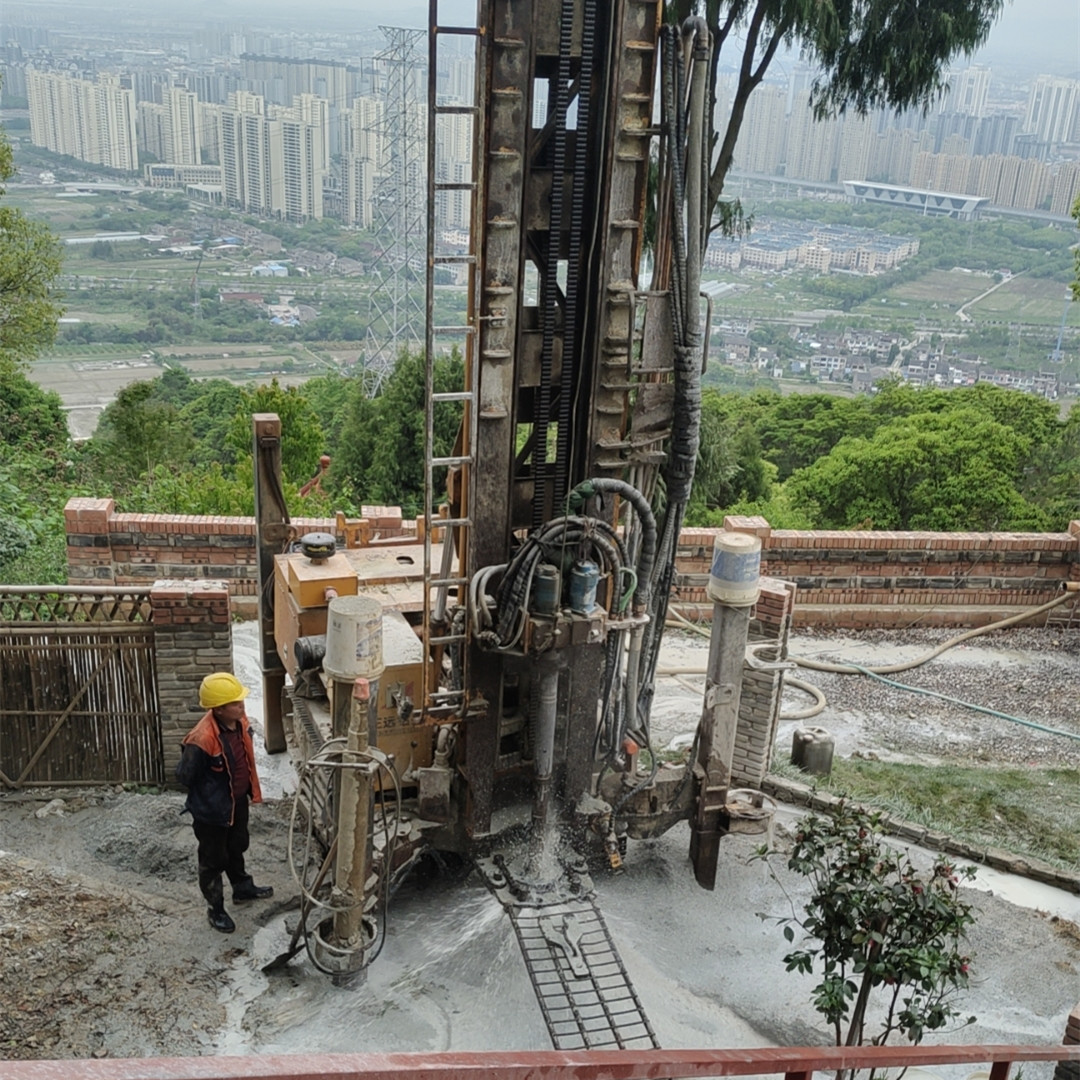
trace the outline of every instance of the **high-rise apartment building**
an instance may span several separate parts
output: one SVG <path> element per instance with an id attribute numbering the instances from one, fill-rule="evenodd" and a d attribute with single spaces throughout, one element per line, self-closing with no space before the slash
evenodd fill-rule
<path id="1" fill-rule="evenodd" d="M 137 119 L 137 144 L 139 151 L 159 162 L 169 161 L 168 155 L 165 118 L 166 106 L 149 101 L 139 100 L 136 107 Z"/>
<path id="2" fill-rule="evenodd" d="M 381 99 L 366 96 L 357 98 L 353 103 L 351 113 L 350 138 L 350 151 L 370 161 L 380 170 L 386 163 L 386 150 L 382 134 L 384 127 L 385 105 Z"/>
<path id="3" fill-rule="evenodd" d="M 1053 179 L 1050 209 L 1051 213 L 1062 215 L 1069 215 L 1080 194 L 1080 162 L 1071 162 L 1060 165 Z"/>
<path id="4" fill-rule="evenodd" d="M 271 134 L 273 153 L 277 153 L 276 145 L 279 138 L 282 175 L 282 216 L 287 220 L 297 222 L 323 218 L 323 180 L 326 170 L 323 164 L 326 157 L 323 129 L 298 118 L 283 118 L 280 122 L 280 135 Z"/>
<path id="5" fill-rule="evenodd" d="M 311 123 L 303 119 L 305 103 L 294 109 L 272 109 L 269 115 L 263 98 L 244 92 L 230 95 L 230 104 L 220 111 L 220 146 L 224 200 L 228 204 L 247 211 L 297 222 L 323 218 L 323 185 L 326 157 L 324 125 Z M 317 118 L 323 112 L 317 102 L 306 102 L 307 115 Z"/>
<path id="6" fill-rule="evenodd" d="M 977 117 L 986 115 L 991 72 L 989 68 L 979 65 L 974 65 L 961 72 L 950 72 L 948 77 L 949 93 L 942 98 L 943 111 Z"/>
<path id="7" fill-rule="evenodd" d="M 163 103 L 165 111 L 165 136 L 167 144 L 167 155 L 163 160 L 177 164 L 200 164 L 202 160 L 201 114 L 197 94 L 183 87 L 173 86 L 168 89 Z"/>
<path id="8" fill-rule="evenodd" d="M 221 106 L 200 101 L 198 105 L 200 117 L 199 121 L 200 143 L 200 155 L 203 162 L 221 163 Z"/>
<path id="9" fill-rule="evenodd" d="M 846 180 L 864 180 L 869 178 L 872 158 L 877 139 L 875 122 L 872 116 L 860 116 L 856 114 L 849 114 L 844 117 L 840 131 L 837 176 L 839 182 Z"/>
<path id="10" fill-rule="evenodd" d="M 750 95 L 736 151 L 735 167 L 744 172 L 775 175 L 783 158 L 787 91 L 782 87 L 770 84 L 762 84 Z"/>
<path id="11" fill-rule="evenodd" d="M 1059 144 L 1076 140 L 1080 133 L 1077 129 L 1080 122 L 1080 83 L 1074 80 L 1042 75 L 1035 80 L 1030 92 L 1024 127 L 1025 132 L 1035 135 L 1040 146 L 1046 147 L 1043 156 L 1047 156 L 1051 149 Z"/>
<path id="12" fill-rule="evenodd" d="M 342 217 L 346 224 L 363 228 L 371 228 L 373 221 L 374 165 L 371 160 L 357 153 L 351 152 L 346 156 L 342 171 Z"/>
<path id="13" fill-rule="evenodd" d="M 293 117 L 317 129 L 319 133 L 318 146 L 321 157 L 318 168 L 325 172 L 330 169 L 331 149 L 331 134 L 330 103 L 325 99 L 309 93 L 303 93 L 294 97 L 291 113 Z"/>
<path id="14" fill-rule="evenodd" d="M 136 110 L 134 90 L 122 85 L 117 75 L 100 74 L 95 82 L 66 74 L 29 69 L 27 73 L 27 92 L 30 117 L 31 142 L 54 152 L 121 171 L 134 172 L 138 170 L 138 154 L 136 134 Z"/>
<path id="15" fill-rule="evenodd" d="M 802 90 L 794 96 L 790 115 L 787 126 L 787 135 L 785 176 L 816 182 L 829 183 L 835 179 L 839 126 L 835 119 L 815 120 L 810 105 L 810 90 Z"/>

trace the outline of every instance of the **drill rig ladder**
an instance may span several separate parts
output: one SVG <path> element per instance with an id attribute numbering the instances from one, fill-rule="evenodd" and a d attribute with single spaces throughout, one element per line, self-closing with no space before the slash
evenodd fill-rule
<path id="1" fill-rule="evenodd" d="M 459 684 L 444 690 L 437 686 L 437 668 L 426 662 L 423 668 L 423 708 L 434 719 L 456 719 L 464 713 L 468 683 L 467 626 L 447 622 L 450 595 L 461 597 L 468 582 L 466 557 L 472 520 L 472 478 L 477 417 L 478 371 L 474 355 L 476 333 L 478 184 L 476 163 L 483 113 L 474 100 L 472 104 L 441 104 L 438 93 L 439 38 L 473 37 L 476 72 L 483 71 L 484 40 L 477 27 L 439 25 L 438 0 L 429 0 L 428 60 L 427 223 L 425 366 L 426 418 L 424 452 L 424 583 L 423 638 L 425 657 L 441 657 L 448 647 L 460 653 Z M 440 180 L 437 156 L 439 119 L 456 116 L 472 117 L 473 175 L 468 181 Z M 440 250 L 438 209 L 442 202 L 439 195 L 466 191 L 470 197 L 469 253 L 447 253 Z M 455 265 L 466 267 L 468 304 L 462 324 L 437 326 L 435 315 L 435 287 L 437 270 Z M 450 390 L 436 390 L 437 341 L 457 337 L 464 361 L 462 384 Z M 438 455 L 435 446 L 436 411 L 439 404 L 459 402 L 465 408 L 458 443 L 451 455 Z M 438 512 L 435 471 L 446 468 L 449 515 Z M 434 530 L 439 529 L 442 537 L 442 555 L 439 567 L 433 567 Z"/>

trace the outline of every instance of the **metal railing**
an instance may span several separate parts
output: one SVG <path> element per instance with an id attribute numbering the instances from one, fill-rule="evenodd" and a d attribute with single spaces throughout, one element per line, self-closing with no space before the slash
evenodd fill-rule
<path id="1" fill-rule="evenodd" d="M 242 1080 L 507 1080 L 663 1080 L 670 1077 L 695 1078 L 781 1074 L 788 1080 L 807 1080 L 815 1072 L 835 1074 L 839 1070 L 878 1070 L 936 1066 L 990 1066 L 990 1080 L 1007 1080 L 1013 1065 L 1031 1062 L 1073 1062 L 1080 1068 L 1080 1046 L 959 1045 L 903 1047 L 805 1047 L 702 1050 L 534 1051 L 356 1054 L 316 1054 L 273 1056 L 5 1062 L 0 1070 L 5 1080 Z"/>

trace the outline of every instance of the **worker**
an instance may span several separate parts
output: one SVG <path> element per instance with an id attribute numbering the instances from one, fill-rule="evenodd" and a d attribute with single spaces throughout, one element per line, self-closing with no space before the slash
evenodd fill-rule
<path id="1" fill-rule="evenodd" d="M 244 854 L 249 845 L 249 802 L 262 802 L 249 723 L 243 701 L 250 693 L 231 672 L 215 672 L 204 677 L 199 690 L 199 704 L 208 711 L 183 740 L 182 757 L 176 769 L 176 779 L 189 789 L 185 807 L 192 815 L 194 832 L 198 842 L 198 885 L 208 904 L 209 925 L 222 933 L 233 933 L 236 924 L 224 908 L 222 873 L 231 881 L 233 901 L 264 899 L 273 895 L 272 886 L 257 886 L 245 869 Z"/>

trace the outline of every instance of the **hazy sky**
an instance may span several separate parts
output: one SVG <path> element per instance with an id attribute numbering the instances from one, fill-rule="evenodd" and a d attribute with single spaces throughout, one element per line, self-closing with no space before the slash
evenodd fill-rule
<path id="1" fill-rule="evenodd" d="M 975 60 L 1005 68 L 1029 69 L 1080 78 L 1080 0 L 1010 0 L 988 41 Z M 297 5 L 296 0 L 171 0 L 171 7 L 196 14 L 208 13 L 258 22 L 258 15 L 269 16 L 278 26 L 295 20 L 301 27 L 309 14 L 317 24 L 320 15 L 335 25 L 353 25 L 358 28 L 383 23 L 398 26 L 425 26 L 427 19 L 428 0 L 314 0 Z M 476 0 L 440 0 L 440 20 L 446 24 L 471 21 L 475 16 Z M 77 4 L 145 10 L 144 0 L 76 0 Z M 297 11 L 304 11 L 306 17 L 297 19 Z"/>
<path id="2" fill-rule="evenodd" d="M 995 26 L 989 41 L 977 58 L 981 62 L 1035 69 L 1080 78 L 1080 0 L 1012 0 Z M 426 21 L 427 4 L 421 0 L 401 0 L 389 6 L 382 0 L 306 0 L 305 10 L 316 10 L 321 7 L 338 11 L 346 7 L 356 16 L 362 13 L 373 21 L 422 26 Z M 440 0 L 440 19 L 446 23 L 470 20 L 476 8 L 475 0 Z M 250 5 L 253 0 L 214 0 L 217 11 Z M 257 7 L 273 9 L 279 0 L 258 0 Z M 289 7 L 295 11 L 294 0 L 287 0 Z"/>
<path id="3" fill-rule="evenodd" d="M 1033 66 L 1038 70 L 1049 70 L 1076 78 L 1080 77 L 1080 0 L 1012 0 L 995 26 L 988 42 L 977 58 L 986 63 L 1006 63 L 1015 60 L 1018 65 Z"/>

